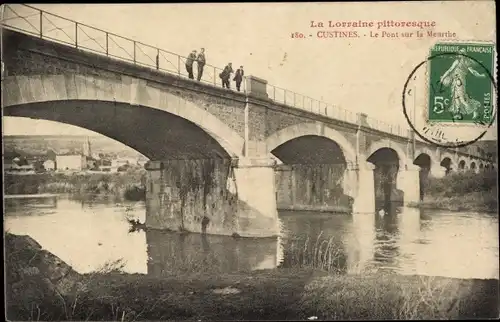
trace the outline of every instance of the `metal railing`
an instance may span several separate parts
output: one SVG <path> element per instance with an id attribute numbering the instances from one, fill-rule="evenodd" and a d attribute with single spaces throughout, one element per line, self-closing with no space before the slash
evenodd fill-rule
<path id="1" fill-rule="evenodd" d="M 399 125 L 390 124 L 370 117 L 366 117 L 367 121 L 370 127 L 383 132 L 390 133 L 397 136 L 403 137 L 407 137 L 408 135 L 408 127 L 404 127 Z"/>
<path id="2" fill-rule="evenodd" d="M 182 77 L 187 78 L 188 74 L 185 66 L 187 57 L 152 46 L 133 39 L 128 38 L 50 13 L 25 4 L 17 4 L 15 5 L 3 5 L 1 25 L 5 28 L 32 35 L 37 37 L 117 59 Z M 267 84 L 267 95 L 272 101 L 352 124 L 358 124 L 359 114 L 319 100 L 272 85 Z M 219 76 L 223 69 L 209 64 L 205 64 L 200 82 L 222 88 L 222 81 Z M 392 125 L 370 118 L 369 124 L 373 129 L 403 137 L 408 137 L 407 132 L 398 125 Z M 247 78 L 244 77 L 242 85 L 245 94 Z M 197 75 L 197 67 L 193 64 L 193 72 L 195 80 Z"/>

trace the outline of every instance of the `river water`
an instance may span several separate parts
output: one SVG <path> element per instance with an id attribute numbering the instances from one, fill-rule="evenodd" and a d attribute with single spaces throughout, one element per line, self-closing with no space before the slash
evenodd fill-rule
<path id="1" fill-rule="evenodd" d="M 188 234 L 184 235 L 159 231 L 129 231 L 130 226 L 125 218 L 138 218 L 142 223 L 145 219 L 145 207 L 143 202 L 120 202 L 98 199 L 81 201 L 60 197 L 53 200 L 5 200 L 5 229 L 12 233 L 31 236 L 45 248 L 72 266 L 80 273 L 92 272 L 113 261 L 122 263 L 124 272 L 147 274 L 159 276 L 184 272 L 206 272 L 217 273 L 243 271 L 328 262 L 336 271 L 351 274 L 365 274 L 384 269 L 402 275 L 426 275 L 465 278 L 499 278 L 499 245 L 498 216 L 478 213 L 454 213 L 442 211 L 426 211 L 410 208 L 399 208 L 388 215 L 343 215 L 308 212 L 280 212 L 282 236 L 278 238 L 254 239 Z M 303 255 L 306 249 L 319 249 L 314 260 Z M 326 255 L 326 249 L 335 254 L 335 262 Z"/>

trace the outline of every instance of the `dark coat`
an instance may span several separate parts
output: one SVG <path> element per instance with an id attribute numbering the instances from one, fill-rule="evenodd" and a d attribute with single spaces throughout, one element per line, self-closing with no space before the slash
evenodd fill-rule
<path id="1" fill-rule="evenodd" d="M 205 54 L 200 52 L 198 55 L 197 60 L 198 64 L 201 65 L 205 65 L 206 61 Z"/>
<path id="2" fill-rule="evenodd" d="M 224 69 L 219 75 L 221 79 L 228 80 L 230 78 L 230 74 L 234 71 L 233 70 L 231 66 L 227 65 Z"/>
<path id="3" fill-rule="evenodd" d="M 186 66 L 192 66 L 194 61 L 196 60 L 196 55 L 194 53 L 190 53 L 187 58 L 186 62 Z"/>
<path id="4" fill-rule="evenodd" d="M 241 69 L 237 69 L 237 70 L 233 79 L 233 80 L 237 82 L 241 82 L 243 78 L 244 74 L 244 70 L 240 68 Z"/>

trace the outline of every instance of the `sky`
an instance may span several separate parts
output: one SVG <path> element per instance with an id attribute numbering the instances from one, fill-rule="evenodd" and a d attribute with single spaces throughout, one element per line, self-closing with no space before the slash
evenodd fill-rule
<path id="1" fill-rule="evenodd" d="M 493 1 L 461 1 L 437 2 L 309 3 L 274 4 L 270 3 L 221 4 L 40 4 L 34 6 L 43 10 L 186 56 L 193 49 L 206 48 L 207 63 L 222 67 L 231 61 L 234 66 L 244 65 L 246 74 L 266 79 L 268 83 L 318 99 L 355 112 L 363 112 L 384 122 L 407 126 L 402 110 L 401 95 L 405 81 L 415 66 L 425 60 L 430 47 L 439 40 L 435 38 L 369 37 L 370 31 L 377 32 L 375 28 L 367 29 L 311 27 L 311 21 L 327 23 L 331 21 L 381 21 L 386 20 L 409 21 L 435 21 L 437 26 L 421 31 L 454 32 L 459 40 L 495 41 L 495 13 Z M 4 122 L 4 134 L 50 134 L 93 134 L 82 129 L 53 122 L 5 117 Z M 363 35 L 358 38 L 332 38 L 322 39 L 315 37 L 318 31 L 332 31 L 337 30 L 357 30 Z M 290 37 L 295 31 L 314 36 L 300 39 Z M 412 31 L 419 28 L 408 28 L 384 29 L 393 32 Z M 496 127 L 491 129 L 486 138 L 496 138 Z M 59 26 L 72 26 L 62 21 L 56 21 Z"/>

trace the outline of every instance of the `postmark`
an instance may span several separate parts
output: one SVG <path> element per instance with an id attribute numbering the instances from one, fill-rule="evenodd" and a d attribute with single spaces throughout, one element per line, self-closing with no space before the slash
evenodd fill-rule
<path id="1" fill-rule="evenodd" d="M 469 145 L 477 141 L 483 137 L 494 123 L 496 118 L 496 57 L 495 46 L 490 43 L 475 42 L 445 43 L 441 42 L 432 46 L 427 59 L 415 66 L 405 83 L 402 96 L 403 113 L 411 128 L 419 138 L 434 145 L 447 148 L 457 148 Z"/>

